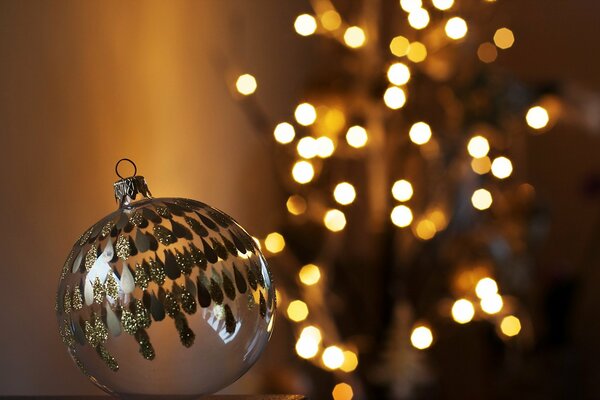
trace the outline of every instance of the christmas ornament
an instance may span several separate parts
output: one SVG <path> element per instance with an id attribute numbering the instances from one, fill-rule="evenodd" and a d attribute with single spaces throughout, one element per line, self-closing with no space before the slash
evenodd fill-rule
<path id="1" fill-rule="evenodd" d="M 125 397 L 152 396 L 195 396 L 214 392 L 230 384 L 246 372 L 261 354 L 272 332 L 275 305 L 275 293 L 271 276 L 264 258 L 252 237 L 228 215 L 201 202 L 178 198 L 152 198 L 144 178 L 135 174 L 124 179 L 118 172 L 119 163 L 125 159 L 117 162 L 116 171 L 121 179 L 114 184 L 114 193 L 120 208 L 87 229 L 75 243 L 62 269 L 56 303 L 60 335 L 75 363 L 94 383 L 110 394 Z"/>

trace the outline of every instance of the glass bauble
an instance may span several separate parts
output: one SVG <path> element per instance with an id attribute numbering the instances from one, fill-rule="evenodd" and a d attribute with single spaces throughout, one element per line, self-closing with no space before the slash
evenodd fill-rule
<path id="1" fill-rule="evenodd" d="M 114 183 L 119 209 L 93 225 L 75 243 L 62 269 L 56 304 L 60 334 L 71 356 L 81 371 L 106 392 L 122 397 L 171 396 L 194 397 L 222 389 L 244 374 L 259 357 L 271 335 L 274 320 L 275 292 L 266 262 L 252 237 L 228 215 L 201 202 L 178 198 L 151 198 L 143 176 L 133 176 Z"/>

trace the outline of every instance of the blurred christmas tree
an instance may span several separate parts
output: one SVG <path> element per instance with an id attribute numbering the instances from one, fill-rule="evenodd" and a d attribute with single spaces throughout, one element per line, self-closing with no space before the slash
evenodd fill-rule
<path id="1" fill-rule="evenodd" d="M 556 86 L 528 87 L 494 65 L 494 60 L 516 43 L 511 29 L 493 23 L 493 1 L 475 0 L 389 0 L 332 3 L 328 0 L 312 0 L 310 11 L 297 17 L 292 26 L 300 36 L 321 38 L 320 51 L 313 77 L 288 121 L 271 121 L 252 96 L 257 88 L 256 78 L 247 73 L 236 78 L 234 93 L 260 133 L 269 136 L 281 190 L 287 194 L 285 223 L 260 241 L 278 272 L 280 310 L 292 323 L 296 336 L 296 355 L 333 376 L 315 390 L 314 399 L 333 394 L 335 399 L 364 398 L 409 398 L 430 395 L 444 386 L 426 362 L 434 359 L 438 368 L 467 364 L 473 381 L 486 385 L 480 365 L 506 359 L 498 355 L 522 352 L 533 342 L 534 334 L 529 315 L 530 253 L 545 233 L 545 217 L 534 204 L 535 189 L 524 180 L 525 135 L 542 133 L 550 129 L 565 112 L 564 97 Z"/>

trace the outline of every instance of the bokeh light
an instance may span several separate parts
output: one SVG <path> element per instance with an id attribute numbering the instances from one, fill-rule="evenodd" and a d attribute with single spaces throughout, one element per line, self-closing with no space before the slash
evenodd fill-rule
<path id="1" fill-rule="evenodd" d="M 389 67 L 387 73 L 388 80 L 395 85 L 402 85 L 406 84 L 409 80 L 411 76 L 410 70 L 405 64 L 400 62 L 396 62 Z"/>
<path id="2" fill-rule="evenodd" d="M 443 11 L 446 10 L 450 9 L 454 4 L 454 0 L 433 0 L 432 2 L 435 8 L 436 8 Z"/>
<path id="3" fill-rule="evenodd" d="M 326 367 L 333 370 L 341 367 L 344 361 L 344 355 L 343 350 L 336 346 L 331 346 L 326 348 L 323 352 L 322 357 L 323 362 Z"/>
<path id="4" fill-rule="evenodd" d="M 428 142 L 432 136 L 432 132 L 430 127 L 427 123 L 423 122 L 417 122 L 412 125 L 410 129 L 409 134 L 410 140 L 414 143 L 418 145 L 422 145 Z"/>
<path id="5" fill-rule="evenodd" d="M 365 146 L 368 140 L 368 136 L 367 132 L 363 127 L 359 126 L 353 126 L 348 129 L 346 136 L 346 140 L 349 145 L 355 148 L 360 148 Z"/>
<path id="6" fill-rule="evenodd" d="M 257 88 L 257 82 L 254 76 L 247 74 L 243 74 L 238 77 L 236 81 L 236 88 L 239 93 L 246 96 L 253 94 Z"/>
<path id="7" fill-rule="evenodd" d="M 451 311 L 452 317 L 456 322 L 461 324 L 465 324 L 469 322 L 473 319 L 475 312 L 474 306 L 469 300 L 465 299 L 460 299 L 455 301 L 452 307 Z"/>
<path id="8" fill-rule="evenodd" d="M 418 326 L 413 329 L 410 337 L 411 343 L 416 349 L 422 350 L 426 349 L 430 347 L 433 341 L 433 335 L 431 329 L 425 326 Z"/>
<path id="9" fill-rule="evenodd" d="M 498 157 L 491 163 L 491 168 L 492 174 L 496 177 L 500 179 L 504 179 L 508 177 L 512 174 L 513 169 L 512 162 L 508 158 L 504 157 Z"/>
<path id="10" fill-rule="evenodd" d="M 307 206 L 306 200 L 302 196 L 298 195 L 291 195 L 286 202 L 286 207 L 289 213 L 293 215 L 300 215 L 306 212 Z"/>
<path id="11" fill-rule="evenodd" d="M 338 29 L 341 25 L 342 21 L 339 13 L 334 10 L 327 10 L 320 16 L 320 20 L 322 25 L 326 30 L 333 31 Z"/>
<path id="12" fill-rule="evenodd" d="M 408 18 L 409 25 L 413 28 L 419 30 L 423 29 L 429 24 L 430 20 L 429 14 L 426 9 L 421 8 L 417 8 L 409 13 Z"/>
<path id="13" fill-rule="evenodd" d="M 495 295 L 498 293 L 498 286 L 495 280 L 489 277 L 486 277 L 479 280 L 476 285 L 475 290 L 477 297 L 481 299 Z"/>
<path id="14" fill-rule="evenodd" d="M 399 109 L 403 107 L 406 101 L 406 96 L 404 90 L 396 86 L 388 87 L 385 92 L 383 97 L 385 105 L 389 108 L 395 110 Z"/>
<path id="15" fill-rule="evenodd" d="M 315 142 L 316 150 L 316 155 L 321 158 L 327 158 L 334 154 L 335 148 L 334 142 L 329 137 L 325 136 L 320 136 L 322 137 L 317 138 Z"/>
<path id="16" fill-rule="evenodd" d="M 471 167 L 474 172 L 480 175 L 483 175 L 491 171 L 491 161 L 489 157 L 485 156 L 484 157 L 478 158 L 473 158 L 471 162 Z"/>
<path id="17" fill-rule="evenodd" d="M 366 41 L 366 37 L 365 33 L 363 29 L 357 26 L 353 26 L 346 29 L 344 33 L 344 41 L 347 46 L 351 48 L 358 48 L 364 45 Z"/>
<path id="18" fill-rule="evenodd" d="M 294 23 L 295 30 L 299 35 L 303 36 L 307 36 L 311 35 L 315 32 L 317 28 L 317 24 L 316 20 L 312 15 L 306 14 L 302 14 L 297 17 Z"/>
<path id="19" fill-rule="evenodd" d="M 402 57 L 408 54 L 410 43 L 408 39 L 402 36 L 395 36 L 390 43 L 390 50 L 392 54 L 398 57 Z"/>
<path id="20" fill-rule="evenodd" d="M 496 46 L 501 49 L 507 49 L 513 46 L 515 40 L 513 32 L 509 29 L 504 27 L 497 30 L 494 35 L 493 39 Z"/>
<path id="21" fill-rule="evenodd" d="M 460 39 L 466 36 L 468 29 L 467 24 L 465 20 L 459 17 L 454 17 L 449 19 L 446 23 L 445 28 L 446 35 L 450 38 L 456 40 Z"/>
<path id="22" fill-rule="evenodd" d="M 402 228 L 410 225 L 413 219 L 413 215 L 411 209 L 404 205 L 400 205 L 393 208 L 391 214 L 391 219 L 394 225 Z"/>
<path id="23" fill-rule="evenodd" d="M 413 62 L 417 63 L 421 62 L 425 60 L 427 56 L 427 50 L 425 45 L 420 42 L 417 41 L 410 43 L 407 54 L 408 59 Z"/>
<path id="24" fill-rule="evenodd" d="M 403 179 L 395 182 L 392 187 L 391 191 L 394 198 L 399 201 L 402 202 L 408 201 L 413 195 L 413 191 L 412 184 L 408 181 Z"/>
<path id="25" fill-rule="evenodd" d="M 274 137 L 276 141 L 282 144 L 289 144 L 294 140 L 295 136 L 295 132 L 294 127 L 290 124 L 286 122 L 282 122 L 277 125 L 274 130 Z"/>
<path id="26" fill-rule="evenodd" d="M 310 159 L 316 157 L 318 151 L 317 146 L 316 139 L 310 136 L 307 136 L 300 139 L 297 144 L 297 153 L 302 157 L 306 159 Z"/>
<path id="27" fill-rule="evenodd" d="M 302 321 L 306 319 L 309 313 L 307 305 L 303 301 L 299 300 L 295 300 L 290 302 L 287 308 L 287 314 L 289 318 L 293 321 L 298 322 Z"/>
<path id="28" fill-rule="evenodd" d="M 405 12 L 409 13 L 421 8 L 422 6 L 422 0 L 400 0 L 400 6 Z"/>
<path id="29" fill-rule="evenodd" d="M 495 294 L 483 297 L 480 302 L 481 309 L 486 313 L 491 315 L 496 314 L 502 310 L 503 306 L 503 301 L 502 297 L 498 294 Z"/>
<path id="30" fill-rule="evenodd" d="M 344 352 L 344 361 L 342 365 L 340 366 L 340 370 L 344 371 L 345 372 L 351 372 L 355 370 L 357 368 L 358 364 L 358 357 L 353 351 L 347 350 L 345 351 Z"/>
<path id="31" fill-rule="evenodd" d="M 310 162 L 306 161 L 299 161 L 294 164 L 292 171 L 292 176 L 295 181 L 301 184 L 305 184 L 313 180 L 314 174 L 314 170 L 313 166 Z"/>
<path id="32" fill-rule="evenodd" d="M 467 150 L 470 155 L 475 158 L 481 158 L 487 155 L 490 149 L 489 141 L 484 137 L 478 135 L 471 138 L 468 143 Z"/>
<path id="33" fill-rule="evenodd" d="M 472 205 L 479 210 L 486 210 L 492 205 L 493 199 L 491 193 L 487 190 L 482 188 L 475 190 L 471 198 Z"/>
<path id="34" fill-rule="evenodd" d="M 519 319 L 512 315 L 510 315 L 503 318 L 500 325 L 500 328 L 503 334 L 509 337 L 517 336 L 521 330 L 521 324 Z"/>
<path id="35" fill-rule="evenodd" d="M 314 264 L 308 264 L 303 266 L 299 272 L 299 279 L 304 285 L 311 286 L 319 282 L 320 278 L 321 278 L 321 274 L 320 270 L 318 266 Z"/>
<path id="36" fill-rule="evenodd" d="M 268 234 L 264 241 L 266 249 L 270 252 L 275 254 L 281 252 L 285 246 L 285 242 L 284 238 L 280 233 L 276 232 L 271 232 L 273 233 Z"/>
<path id="37" fill-rule="evenodd" d="M 350 400 L 352 399 L 354 394 L 352 388 L 349 384 L 345 383 L 338 383 L 334 388 L 332 392 L 332 394 L 333 400 Z"/>
<path id="38" fill-rule="evenodd" d="M 534 106 L 529 109 L 526 115 L 526 121 L 529 126 L 534 129 L 542 129 L 547 126 L 549 120 L 549 116 L 548 111 L 544 108 L 540 106 Z"/>
<path id="39" fill-rule="evenodd" d="M 318 354 L 319 350 L 319 342 L 308 336 L 301 335 L 301 337 L 297 340 L 295 348 L 297 354 L 301 357 L 305 359 L 309 359 L 314 357 Z"/>
<path id="40" fill-rule="evenodd" d="M 312 104 L 308 103 L 301 103 L 296 107 L 294 115 L 296 120 L 300 125 L 307 126 L 312 125 L 315 121 L 317 117 L 317 113 L 315 108 Z"/>
<path id="41" fill-rule="evenodd" d="M 482 62 L 486 63 L 490 63 L 494 62 L 497 58 L 498 54 L 497 49 L 495 45 L 489 42 L 483 42 L 478 48 L 477 53 L 478 57 Z"/>
<path id="42" fill-rule="evenodd" d="M 341 211 L 336 209 L 331 209 L 326 212 L 323 220 L 326 228 L 333 232 L 338 232 L 344 229 L 346 222 L 345 214 Z"/>
<path id="43" fill-rule="evenodd" d="M 355 200 L 356 196 L 356 191 L 353 185 L 347 182 L 344 182 L 337 184 L 333 192 L 334 198 L 339 204 L 346 205 L 351 204 Z"/>
<path id="44" fill-rule="evenodd" d="M 428 219 L 423 219 L 418 222 L 414 228 L 415 233 L 417 237 L 423 240 L 428 240 L 434 237 L 436 233 L 436 227 L 434 223 Z"/>

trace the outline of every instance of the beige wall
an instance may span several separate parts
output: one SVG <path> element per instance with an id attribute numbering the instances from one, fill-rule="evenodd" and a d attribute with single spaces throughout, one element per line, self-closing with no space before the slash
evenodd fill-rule
<path id="1" fill-rule="evenodd" d="M 225 71 L 215 68 L 214 61 L 223 56 L 232 57 L 257 75 L 273 78 L 259 88 L 258 97 L 265 104 L 278 104 L 275 115 L 286 108 L 287 96 L 276 88 L 277 80 L 289 79 L 298 56 L 279 56 L 292 36 L 280 35 L 282 25 L 288 26 L 293 14 L 278 2 L 252 1 L 195 1 L 124 2 L 120 1 L 26 2 L 0 2 L 0 151 L 1 209 L 0 246 L 2 250 L 0 304 L 0 394 L 71 394 L 98 393 L 71 363 L 57 333 L 53 305 L 59 270 L 72 243 L 86 227 L 115 208 L 112 190 L 114 162 L 122 157 L 133 157 L 155 196 L 178 196 L 198 199 L 228 211 L 251 231 L 261 234 L 274 223 L 272 177 L 265 149 L 245 117 L 231 98 L 223 80 Z"/>

